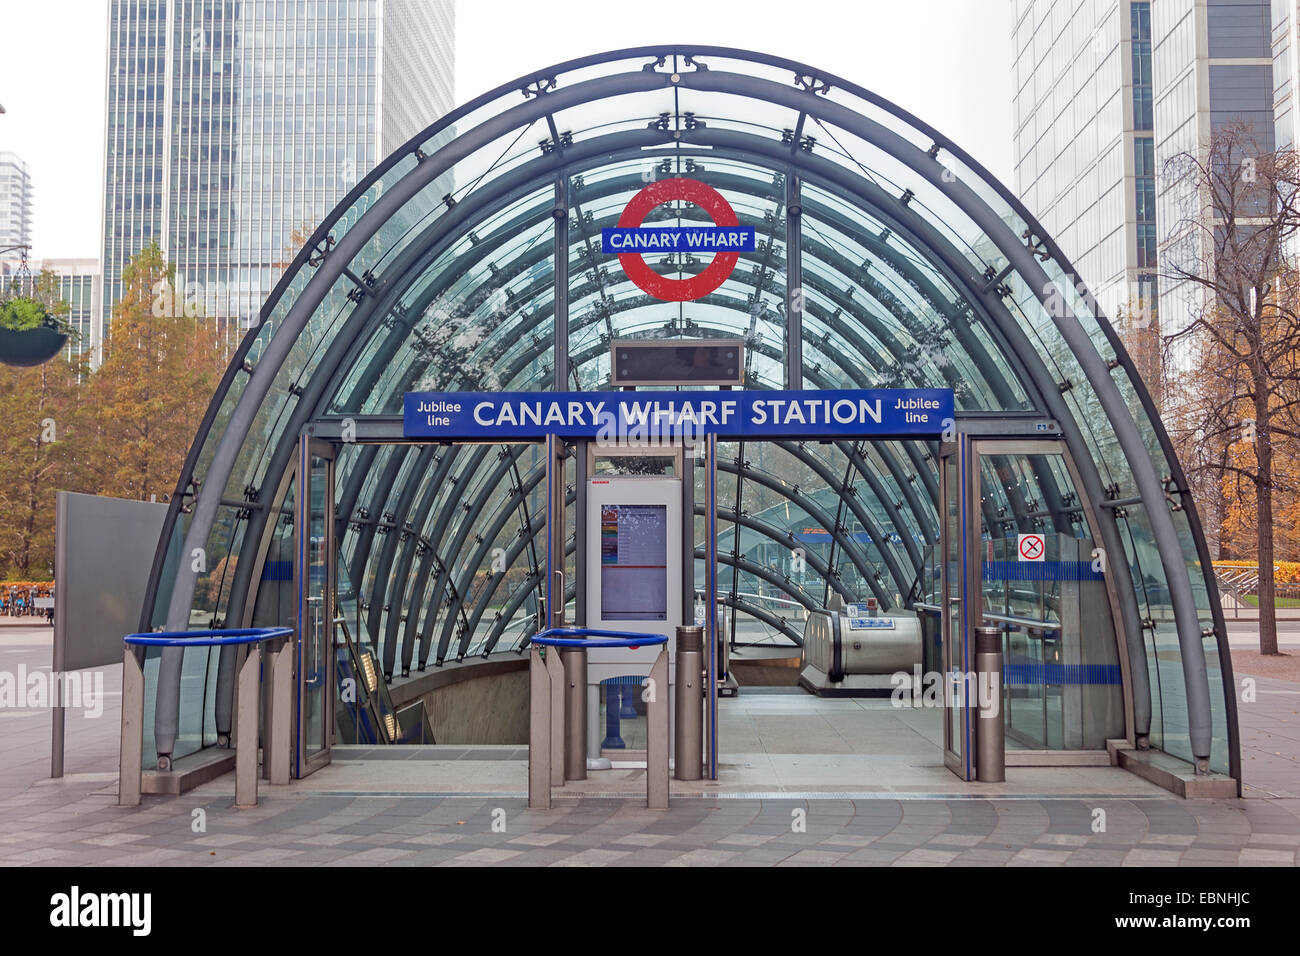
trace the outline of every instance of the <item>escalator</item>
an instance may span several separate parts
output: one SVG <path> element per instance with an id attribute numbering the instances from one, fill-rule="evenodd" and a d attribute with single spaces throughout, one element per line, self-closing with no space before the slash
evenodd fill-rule
<path id="1" fill-rule="evenodd" d="M 338 699 L 336 703 L 336 740 L 342 744 L 381 745 L 404 744 L 435 744 L 434 738 L 422 699 L 400 708 L 394 707 L 385 682 L 382 678 L 373 649 L 352 638 L 344 616 L 334 618 L 336 666 Z"/>

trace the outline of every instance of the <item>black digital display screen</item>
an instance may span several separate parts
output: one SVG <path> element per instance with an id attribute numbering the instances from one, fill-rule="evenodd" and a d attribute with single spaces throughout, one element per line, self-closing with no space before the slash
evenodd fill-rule
<path id="1" fill-rule="evenodd" d="M 728 385 L 743 385 L 743 354 L 740 340 L 719 342 L 632 343 L 614 343 L 612 357 L 613 385 L 671 384 Z"/>

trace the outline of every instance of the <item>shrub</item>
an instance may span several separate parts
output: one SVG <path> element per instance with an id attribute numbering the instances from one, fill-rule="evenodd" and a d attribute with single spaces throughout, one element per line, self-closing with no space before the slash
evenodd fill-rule
<path id="1" fill-rule="evenodd" d="M 44 305 L 35 299 L 17 297 L 0 304 L 0 327 L 13 331 L 27 331 L 40 327 L 52 318 Z"/>

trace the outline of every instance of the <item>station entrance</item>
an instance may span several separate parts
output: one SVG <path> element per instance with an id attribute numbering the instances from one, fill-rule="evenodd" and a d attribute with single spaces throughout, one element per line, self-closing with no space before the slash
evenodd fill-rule
<path id="1" fill-rule="evenodd" d="M 745 781 L 757 784 L 753 755 L 852 756 L 846 776 L 905 760 L 914 768 L 945 768 L 962 781 L 976 780 L 975 712 L 983 705 L 975 663 L 975 627 L 997 627 L 1004 666 L 996 701 L 1011 766 L 1108 764 L 1106 741 L 1125 735 L 1126 719 L 1113 607 L 1091 511 L 1080 499 L 1074 465 L 1059 439 L 1029 436 L 1055 427 L 1038 419 L 971 431 L 941 390 L 744 393 L 695 388 L 549 394 L 409 393 L 400 440 L 389 421 L 318 421 L 301 437 L 297 466 L 309 491 L 294 505 L 295 473 L 284 485 L 282 547 L 292 547 L 292 601 L 274 601 L 297 634 L 294 777 L 328 764 L 331 744 L 465 744 L 435 735 L 424 708 L 394 706 L 393 691 L 423 678 L 427 650 L 403 635 L 419 608 L 375 606 L 364 580 L 348 581 L 336 535 L 348 519 L 337 512 L 336 461 L 390 447 L 440 468 L 439 455 L 487 455 L 533 487 L 544 547 L 534 580 L 471 606 L 470 623 L 483 633 L 524 604 L 522 652 L 533 634 L 548 631 L 662 636 L 667 642 L 669 715 L 684 684 L 675 658 L 677 629 L 694 625 L 704 629 L 703 673 L 689 684 L 702 709 L 703 779 L 727 783 L 730 767 L 749 766 Z M 586 650 L 581 707 L 578 766 L 592 772 L 645 768 L 648 728 L 645 684 L 659 646 Z M 836 492 L 831 455 L 854 459 L 879 483 L 886 472 L 866 466 L 885 442 L 917 441 L 936 462 L 935 479 L 893 502 L 868 499 L 869 483 Z M 488 589 L 517 556 L 502 552 L 493 565 L 485 548 L 471 580 L 448 573 L 447 589 Z M 744 478 L 780 499 L 785 521 L 736 501 Z M 895 551 L 923 559 L 910 579 L 891 575 Z M 787 403 L 805 407 L 796 420 L 752 422 Z M 389 516 L 393 560 L 404 560 L 399 515 Z M 916 508 L 920 515 L 907 541 L 898 510 Z M 838 404 L 848 422 L 807 421 Z M 408 542 L 411 561 L 422 557 L 418 542 Z M 405 500 L 432 488 L 420 480 Z M 461 632 L 456 649 L 473 646 Z"/>
<path id="2" fill-rule="evenodd" d="M 1000 702 L 1009 775 L 1103 762 L 1134 767 L 1171 789 L 1240 781 L 1236 704 L 1222 610 L 1194 499 L 1156 408 L 1103 305 L 1022 203 L 961 148 L 908 112 L 817 67 L 745 51 L 667 45 L 601 53 L 520 78 L 459 107 L 381 162 L 310 235 L 234 356 L 180 474 L 152 565 L 139 630 L 180 635 L 142 657 L 144 771 L 230 755 L 240 646 L 188 640 L 199 630 L 294 627 L 291 653 L 269 642 L 263 723 L 296 748 L 272 775 L 339 773 L 346 748 L 408 744 L 521 749 L 532 637 L 555 626 L 671 635 L 698 620 L 708 635 L 706 778 L 797 788 L 814 747 L 841 790 L 907 780 L 924 789 L 978 784 L 970 703 L 983 629 L 993 628 L 1003 656 Z M 587 759 L 619 765 L 647 731 L 631 649 L 591 649 L 583 686 Z M 601 435 L 576 419 L 591 406 L 690 399 L 716 403 L 677 420 L 697 430 L 650 451 L 646 435 Z M 918 427 L 898 394 L 944 394 L 952 427 Z M 853 420 L 859 397 L 877 394 L 899 417 L 893 423 Z M 850 761 L 856 747 L 899 757 L 889 766 Z M 730 432 L 722 405 L 762 418 Z M 916 706 L 894 707 L 899 680 Z"/>

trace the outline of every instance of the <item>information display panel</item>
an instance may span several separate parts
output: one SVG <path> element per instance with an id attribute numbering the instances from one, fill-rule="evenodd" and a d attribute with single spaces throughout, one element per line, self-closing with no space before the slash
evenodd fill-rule
<path id="1" fill-rule="evenodd" d="M 669 639 L 670 681 L 675 660 L 675 628 L 683 622 L 683 543 L 681 481 L 676 476 L 612 475 L 595 476 L 587 481 L 585 589 L 586 626 L 631 632 L 661 634 Z M 588 673 L 591 683 L 615 676 L 643 673 L 661 649 L 657 646 L 644 646 L 634 649 L 589 649 Z"/>
<path id="2" fill-rule="evenodd" d="M 600 533 L 601 619 L 607 621 L 668 621 L 668 518 L 666 505 L 642 504 L 603 504 L 600 511 Z"/>

